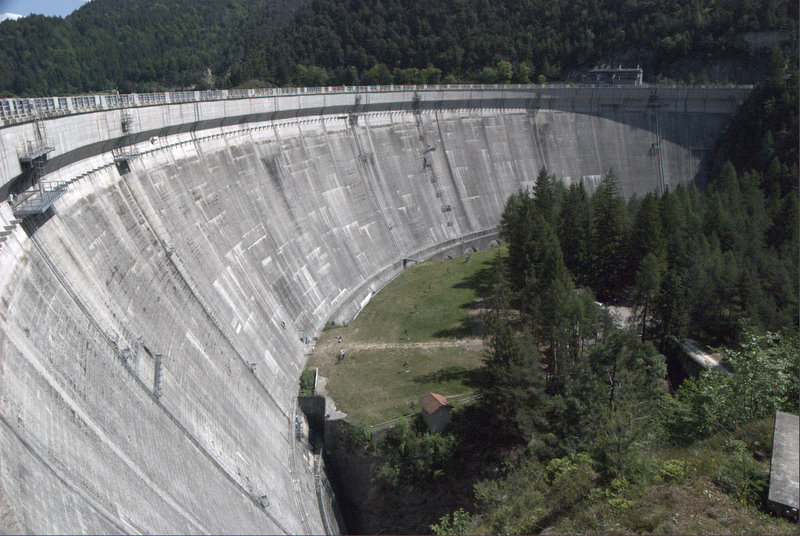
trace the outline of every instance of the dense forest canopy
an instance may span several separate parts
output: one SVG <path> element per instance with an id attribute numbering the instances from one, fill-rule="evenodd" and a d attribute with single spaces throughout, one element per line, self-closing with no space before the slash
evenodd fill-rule
<path id="1" fill-rule="evenodd" d="M 227 0 L 219 3 L 200 0 L 92 0 L 66 18 L 35 16 L 0 23 L 0 94 L 30 96 L 109 90 L 136 91 L 184 88 L 284 85 L 308 86 L 406 83 L 578 81 L 582 72 L 598 64 L 642 65 L 646 81 L 698 83 L 721 82 L 751 83 L 764 77 L 770 48 L 782 48 L 789 59 L 796 57 L 797 31 L 797 4 L 788 0 L 623 0 L 444 0 L 432 3 L 403 0 Z"/>
<path id="2" fill-rule="evenodd" d="M 34 15 L 0 23 L 0 93 L 35 96 L 109 90 L 114 87 L 123 92 L 210 86 L 215 83 L 215 76 L 226 71 L 241 52 L 241 27 L 258 24 L 259 35 L 267 36 L 290 17 L 298 2 L 291 0 L 271 0 L 268 6 L 261 0 L 231 0 L 210 2 L 198 0 L 93 0 L 65 18 Z"/>

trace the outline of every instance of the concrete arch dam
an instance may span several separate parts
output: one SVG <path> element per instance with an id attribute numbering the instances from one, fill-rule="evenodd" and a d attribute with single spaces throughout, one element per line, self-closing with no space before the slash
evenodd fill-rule
<path id="1" fill-rule="evenodd" d="M 20 147 L 34 139 L 53 146 L 41 178 L 67 187 L 46 213 L 20 220 L 3 201 L 0 254 L 0 532 L 321 533 L 335 529 L 317 492 L 312 457 L 297 436 L 295 394 L 305 355 L 301 338 L 329 320 L 349 321 L 382 285 L 403 270 L 403 258 L 425 258 L 494 238 L 506 196 L 532 183 L 543 165 L 569 184 L 582 179 L 590 189 L 612 167 L 626 196 L 694 180 L 704 153 L 749 88 L 465 88 L 276 90 L 273 95 L 201 100 L 203 94 L 183 94 L 184 102 L 134 103 L 125 108 L 66 109 L 37 118 L 11 118 L 0 130 L 0 183 L 5 194 L 26 183 Z M 137 155 L 120 174 L 111 151 L 123 149 Z M 132 117 L 132 128 L 122 131 L 121 116 Z"/>

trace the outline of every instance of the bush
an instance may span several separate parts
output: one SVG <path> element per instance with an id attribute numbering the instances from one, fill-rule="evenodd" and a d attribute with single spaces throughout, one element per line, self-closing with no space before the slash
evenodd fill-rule
<path id="1" fill-rule="evenodd" d="M 439 523 L 430 526 L 432 532 L 438 536 L 466 534 L 470 528 L 472 523 L 470 514 L 461 508 L 450 514 L 446 514 L 440 518 Z"/>
<path id="2" fill-rule="evenodd" d="M 627 479 L 620 477 L 612 480 L 607 488 L 594 488 L 589 492 L 588 497 L 591 502 L 602 501 L 606 503 L 610 509 L 617 513 L 633 506 L 634 501 L 628 498 L 631 492 L 631 486 Z"/>
<path id="3" fill-rule="evenodd" d="M 480 525 L 473 529 L 477 534 L 530 534 L 541 531 L 540 521 L 549 514 L 549 506 L 552 502 L 545 496 L 549 488 L 545 481 L 546 471 L 538 462 L 526 461 L 518 468 L 511 471 L 503 478 L 478 482 L 473 487 L 476 504 L 481 515 L 478 519 Z"/>
<path id="4" fill-rule="evenodd" d="M 344 434 L 345 440 L 349 446 L 365 449 L 371 442 L 371 434 L 368 427 L 364 425 L 355 425 L 348 423 L 345 428 Z"/>
<path id="5" fill-rule="evenodd" d="M 664 463 L 660 471 L 657 476 L 657 478 L 666 482 L 676 482 L 685 479 L 693 469 L 693 467 L 691 463 L 685 460 L 675 459 L 667 459 Z"/>
<path id="6" fill-rule="evenodd" d="M 386 460 L 381 469 L 381 474 L 386 480 L 388 484 L 394 487 L 401 483 L 411 485 L 420 484 L 423 480 L 434 479 L 443 476 L 456 443 L 456 437 L 451 434 L 439 434 L 420 431 L 419 426 L 404 418 L 399 421 L 378 446 L 382 458 Z"/>
<path id="7" fill-rule="evenodd" d="M 739 440 L 727 440 L 726 449 L 731 454 L 727 460 L 719 466 L 712 478 L 714 482 L 726 493 L 733 496 L 741 503 L 755 506 L 759 506 L 760 498 L 768 483 L 768 473 L 747 451 L 743 442 Z"/>
<path id="8" fill-rule="evenodd" d="M 699 438 L 706 437 L 720 430 L 732 430 L 753 420 L 773 416 L 776 410 L 792 412 L 797 411 L 798 397 L 797 370 L 798 366 L 798 340 L 796 334 L 761 332 L 743 323 L 740 344 L 734 349 L 724 350 L 729 364 L 736 371 L 731 377 L 713 370 L 703 372 L 699 377 L 687 379 L 672 397 L 667 397 L 663 406 L 662 423 L 669 438 L 674 444 L 685 444 Z"/>
<path id="9" fill-rule="evenodd" d="M 555 512 L 567 510 L 586 496 L 594 486 L 597 479 L 597 474 L 593 468 L 594 462 L 587 454 L 581 453 L 576 455 L 572 455 L 568 458 L 559 458 L 551 460 L 546 467 L 546 471 L 550 484 L 549 500 Z"/>
<path id="10" fill-rule="evenodd" d="M 300 386 L 299 391 L 301 396 L 306 396 L 314 394 L 314 387 L 316 374 L 314 370 L 307 369 L 302 372 L 300 378 Z"/>
<path id="11" fill-rule="evenodd" d="M 593 462 L 590 456 L 584 453 L 580 453 L 568 457 L 551 459 L 546 468 L 546 472 L 551 483 L 563 478 L 583 466 L 591 468 Z"/>

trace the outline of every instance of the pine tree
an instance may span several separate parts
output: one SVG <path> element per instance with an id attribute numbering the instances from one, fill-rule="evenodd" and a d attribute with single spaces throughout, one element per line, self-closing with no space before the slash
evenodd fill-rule
<path id="1" fill-rule="evenodd" d="M 593 226 L 593 251 L 594 257 L 592 279 L 592 285 L 595 291 L 601 299 L 607 300 L 616 296 L 621 288 L 623 283 L 622 279 L 624 266 L 624 247 L 626 243 L 625 210 L 625 203 L 619 191 L 616 176 L 610 170 L 598 188 L 594 197 Z"/>
<path id="2" fill-rule="evenodd" d="M 676 271 L 670 269 L 664 276 L 657 296 L 654 314 L 657 324 L 657 332 L 659 340 L 663 342 L 668 336 L 672 335 L 678 338 L 686 337 L 687 321 L 687 298 L 684 283 Z"/>
<path id="3" fill-rule="evenodd" d="M 597 400 L 596 413 L 598 425 L 593 444 L 594 457 L 609 476 L 615 476 L 623 473 L 631 459 L 630 451 L 652 428 L 651 423 L 658 413 L 660 397 L 664 394 L 660 383 L 666 376 L 666 361 L 649 342 L 640 342 L 630 331 L 614 331 L 609 338 L 596 348 L 589 361 L 592 365 L 594 380 L 599 384 L 596 392 Z"/>
<path id="4" fill-rule="evenodd" d="M 537 215 L 542 217 L 548 224 L 553 225 L 555 221 L 555 213 L 556 204 L 554 186 L 555 179 L 553 175 L 549 174 L 546 168 L 542 167 L 537 177 L 533 190 L 534 207 Z"/>
<path id="5" fill-rule="evenodd" d="M 564 262 L 572 275 L 575 282 L 581 285 L 588 285 L 590 281 L 589 275 L 591 267 L 592 215 L 591 206 L 584 186 L 581 182 L 570 186 L 560 212 L 558 233 L 563 255 Z"/>
<path id="6" fill-rule="evenodd" d="M 649 254 L 653 254 L 657 260 L 666 263 L 666 244 L 662 227 L 658 199 L 655 194 L 648 193 L 642 200 L 637 209 L 629 240 L 628 251 L 628 275 L 627 279 L 632 279 L 640 268 L 645 257 Z"/>
<path id="7" fill-rule="evenodd" d="M 488 337 L 487 351 L 484 360 L 487 375 L 483 388 L 486 403 L 492 406 L 501 434 L 527 441 L 536 431 L 545 427 L 546 403 L 544 395 L 544 383 L 540 356 L 535 338 L 527 331 L 519 332 L 513 324 L 509 301 L 508 283 L 505 278 L 505 267 L 498 256 L 493 287 L 492 306 L 485 317 Z"/>
<path id="8" fill-rule="evenodd" d="M 642 261 L 636 275 L 636 302 L 637 308 L 641 307 L 641 337 L 644 339 L 646 335 L 646 327 L 647 317 L 650 312 L 648 309 L 652 304 L 661 284 L 662 275 L 665 270 L 665 262 L 652 253 L 648 253 Z"/>
<path id="9" fill-rule="evenodd" d="M 509 197 L 501 217 L 501 235 L 509 245 L 508 277 L 515 288 L 522 288 L 530 271 L 530 263 L 531 251 L 535 237 L 535 228 L 534 217 L 535 211 L 533 198 L 527 190 L 520 190 Z"/>

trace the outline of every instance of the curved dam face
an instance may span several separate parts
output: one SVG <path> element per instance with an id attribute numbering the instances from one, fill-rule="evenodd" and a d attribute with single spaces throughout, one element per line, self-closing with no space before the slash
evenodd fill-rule
<path id="1" fill-rule="evenodd" d="M 76 111 L 36 122 L 12 121 L 0 131 L 0 182 L 8 192 L 24 181 L 18 147 L 41 130 L 53 146 L 45 176 L 70 185 L 45 214 L 17 221 L 8 202 L 0 206 L 4 232 L 0 256 L 0 532 L 320 533 L 337 530 L 317 491 L 313 456 L 298 437 L 297 381 L 305 361 L 303 339 L 330 319 L 347 323 L 380 287 L 403 270 L 403 258 L 424 258 L 494 238 L 507 195 L 532 184 L 543 165 L 566 183 L 583 180 L 590 190 L 612 168 L 625 195 L 640 194 L 695 179 L 704 153 L 748 89 L 567 89 L 527 88 L 514 91 L 496 89 L 338 92 L 133 106 L 134 134 L 120 130 L 120 109 Z M 124 146 L 138 153 L 124 174 L 114 165 L 111 150 Z"/>

